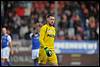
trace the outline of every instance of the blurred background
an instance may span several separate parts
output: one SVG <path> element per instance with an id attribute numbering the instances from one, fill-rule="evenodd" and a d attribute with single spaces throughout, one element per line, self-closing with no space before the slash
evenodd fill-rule
<path id="1" fill-rule="evenodd" d="M 57 33 L 55 43 L 55 50 L 57 54 L 59 65 L 64 65 L 68 66 L 75 65 L 89 65 L 87 66 L 94 65 L 99 65 L 99 2 L 95 1 L 1 1 L 1 29 L 4 25 L 5 26 L 8 28 L 8 32 L 11 36 L 13 40 L 15 55 L 11 56 L 10 59 L 13 63 L 13 65 L 17 66 L 20 65 L 30 65 L 30 67 L 33 63 L 32 59 L 31 58 L 31 40 L 29 36 L 30 32 L 34 32 L 33 28 L 36 23 L 41 23 L 41 25 L 45 24 L 46 22 L 46 16 L 49 14 L 53 14 L 56 18 L 56 23 L 55 25 Z"/>

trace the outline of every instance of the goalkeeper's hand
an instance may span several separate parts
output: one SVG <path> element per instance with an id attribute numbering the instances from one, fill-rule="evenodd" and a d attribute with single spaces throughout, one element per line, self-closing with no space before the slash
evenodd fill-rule
<path id="1" fill-rule="evenodd" d="M 45 50 L 48 57 L 50 57 L 52 55 L 52 51 L 48 49 L 50 48 L 47 47 L 43 49 Z"/>

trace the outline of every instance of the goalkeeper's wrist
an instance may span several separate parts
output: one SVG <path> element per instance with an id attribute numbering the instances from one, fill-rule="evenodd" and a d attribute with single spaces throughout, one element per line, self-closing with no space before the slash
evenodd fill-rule
<path id="1" fill-rule="evenodd" d="M 48 47 L 45 47 L 44 50 L 45 50 L 48 57 L 50 57 L 52 54 L 51 49 L 50 51 Z"/>
<path id="2" fill-rule="evenodd" d="M 47 49 L 49 47 L 44 47 L 44 49 Z"/>

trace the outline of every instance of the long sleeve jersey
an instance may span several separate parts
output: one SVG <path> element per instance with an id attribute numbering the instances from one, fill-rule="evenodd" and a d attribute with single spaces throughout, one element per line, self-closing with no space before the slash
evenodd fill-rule
<path id="1" fill-rule="evenodd" d="M 54 50 L 54 41 L 56 32 L 54 27 L 52 26 L 47 25 L 49 24 L 45 24 L 45 25 L 41 27 L 40 32 L 40 38 L 39 39 L 40 43 L 40 47 L 43 48 L 47 47 L 52 50 Z"/>

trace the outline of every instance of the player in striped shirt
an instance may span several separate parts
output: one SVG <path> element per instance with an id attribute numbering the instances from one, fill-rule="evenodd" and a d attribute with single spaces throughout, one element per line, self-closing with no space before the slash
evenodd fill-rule
<path id="1" fill-rule="evenodd" d="M 13 54 L 12 45 L 12 40 L 10 35 L 6 33 L 8 32 L 7 31 L 6 27 L 3 27 L 2 29 L 1 42 L 1 64 L 2 66 L 9 65 L 10 65 L 10 63 L 9 59 L 10 53 Z"/>
<path id="2" fill-rule="evenodd" d="M 39 31 L 40 27 L 41 27 L 39 23 L 36 23 L 35 27 L 33 28 L 34 30 L 33 31 L 30 35 L 30 36 L 32 40 L 32 58 L 34 62 L 34 66 L 39 66 L 38 62 L 39 52 L 40 45 L 39 38 L 40 34 L 39 36 Z"/>

